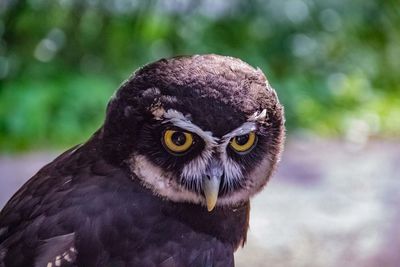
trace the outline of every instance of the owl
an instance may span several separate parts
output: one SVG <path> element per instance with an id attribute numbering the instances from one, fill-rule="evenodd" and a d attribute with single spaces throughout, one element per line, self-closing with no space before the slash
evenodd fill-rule
<path id="1" fill-rule="evenodd" d="M 73 147 L 44 167 L 16 192 L 0 213 L 0 267 L 54 267 L 58 266 L 101 267 L 132 267 L 234 266 L 233 252 L 245 243 L 249 220 L 250 198 L 264 188 L 279 161 L 285 133 L 283 109 L 274 91 L 260 69 L 256 69 L 236 58 L 214 55 L 196 55 L 163 59 L 142 67 L 123 83 L 109 102 L 104 123 L 86 143 Z"/>

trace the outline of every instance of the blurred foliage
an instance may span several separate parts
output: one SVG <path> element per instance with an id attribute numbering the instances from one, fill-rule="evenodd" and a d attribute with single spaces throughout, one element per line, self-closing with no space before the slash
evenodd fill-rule
<path id="1" fill-rule="evenodd" d="M 361 0 L 266 0 L 208 0 L 204 1 L 188 0 L 145 1 L 133 0 L 1 0 L 0 8 L 0 149 L 10 151 L 55 146 L 65 146 L 84 141 L 102 122 L 107 101 L 118 86 L 137 67 L 159 58 L 182 54 L 213 53 L 235 56 L 263 69 L 285 106 L 289 133 L 310 131 L 329 136 L 343 135 L 355 140 L 371 136 L 399 136 L 400 130 L 400 7 L 397 1 Z"/>

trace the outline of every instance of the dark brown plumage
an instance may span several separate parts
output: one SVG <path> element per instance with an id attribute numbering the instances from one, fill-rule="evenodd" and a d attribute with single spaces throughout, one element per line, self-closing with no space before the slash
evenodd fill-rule
<path id="1" fill-rule="evenodd" d="M 10 200 L 0 213 L 0 267 L 36 266 L 234 266 L 233 252 L 245 242 L 249 215 L 249 198 L 262 189 L 275 168 L 281 152 L 284 135 L 283 112 L 275 94 L 262 73 L 237 59 L 213 55 L 205 55 L 161 60 L 146 66 L 124 83 L 109 104 L 105 123 L 87 143 L 67 151 L 32 177 Z M 191 142 L 183 153 L 171 151 L 165 143 L 166 130 L 181 135 L 180 139 L 174 137 L 172 148 L 178 147 L 190 137 Z M 250 140 L 255 142 L 245 150 L 234 150 Z M 236 147 L 231 144 L 236 137 L 239 141 Z"/>

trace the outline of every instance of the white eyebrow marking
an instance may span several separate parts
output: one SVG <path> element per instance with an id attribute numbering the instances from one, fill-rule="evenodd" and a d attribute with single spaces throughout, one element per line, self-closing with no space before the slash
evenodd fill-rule
<path id="1" fill-rule="evenodd" d="M 213 147 L 217 145 L 218 138 L 214 137 L 210 131 L 205 131 L 193 123 L 185 116 L 180 112 L 176 110 L 172 109 L 170 109 L 164 113 L 163 116 L 166 120 L 163 123 L 169 122 L 178 127 L 194 133 L 201 137 L 205 142 L 207 147 L 208 146 Z"/>
<path id="2" fill-rule="evenodd" d="M 249 117 L 247 122 L 244 123 L 240 126 L 232 131 L 224 135 L 221 139 L 214 137 L 210 131 L 205 131 L 190 121 L 187 116 L 185 116 L 180 112 L 174 109 L 170 109 L 162 114 L 166 120 L 162 123 L 170 122 L 174 125 L 178 127 L 189 131 L 195 133 L 201 137 L 205 142 L 209 144 L 213 147 L 217 146 L 219 140 L 225 142 L 236 136 L 238 136 L 246 134 L 256 130 L 257 128 L 257 122 L 263 122 L 266 118 L 266 108 L 260 112 L 256 112 Z"/>
<path id="3" fill-rule="evenodd" d="M 207 149 L 212 149 L 218 146 L 218 151 L 222 154 L 226 153 L 226 148 L 229 142 L 233 137 L 247 134 L 257 129 L 257 122 L 265 120 L 266 116 L 266 109 L 260 112 L 256 112 L 248 118 L 248 121 L 243 124 L 232 131 L 226 134 L 220 139 L 212 135 L 212 132 L 203 130 L 198 126 L 193 123 L 185 116 L 180 112 L 174 109 L 170 109 L 162 115 L 166 119 L 163 123 L 169 122 L 178 127 L 189 131 L 195 133 L 199 136 L 205 141 Z M 207 159 L 211 158 L 211 155 L 207 155 Z M 197 171 L 200 166 L 196 166 Z M 199 165 L 207 164 L 207 162 L 204 163 Z M 217 143 L 220 142 L 220 145 Z"/>
<path id="4" fill-rule="evenodd" d="M 232 131 L 224 135 L 221 139 L 223 142 L 223 144 L 229 142 L 231 138 L 235 137 L 236 136 L 244 135 L 256 130 L 257 128 L 257 126 L 255 122 L 245 122 L 240 126 Z"/>
<path id="5" fill-rule="evenodd" d="M 236 136 L 244 135 L 254 131 L 257 130 L 257 122 L 263 122 L 266 118 L 266 109 L 265 109 L 260 112 L 260 113 L 257 111 L 249 117 L 247 122 L 244 123 L 240 126 L 228 133 L 224 135 L 221 139 L 222 142 L 218 150 L 222 153 L 224 150 L 225 152 L 226 147 L 231 139 Z"/>

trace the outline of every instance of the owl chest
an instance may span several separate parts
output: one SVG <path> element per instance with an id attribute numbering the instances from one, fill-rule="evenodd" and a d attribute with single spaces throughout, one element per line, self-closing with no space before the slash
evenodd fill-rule
<path id="1" fill-rule="evenodd" d="M 97 266 L 103 262 L 115 266 L 233 266 L 233 253 L 237 243 L 246 234 L 236 229 L 244 226 L 239 224 L 235 225 L 228 220 L 224 220 L 218 217 L 204 217 L 205 213 L 200 212 L 196 218 L 191 216 L 192 210 L 188 214 L 182 207 L 178 207 L 173 203 L 159 203 L 148 205 L 143 200 L 141 204 L 147 209 L 132 209 L 120 207 L 116 208 L 111 221 L 103 225 L 98 237 L 101 241 L 102 252 L 96 261 Z M 79 244 L 82 250 L 77 259 L 81 258 L 83 266 L 90 266 L 89 262 L 85 262 L 85 253 L 89 259 L 95 245 Z"/>

